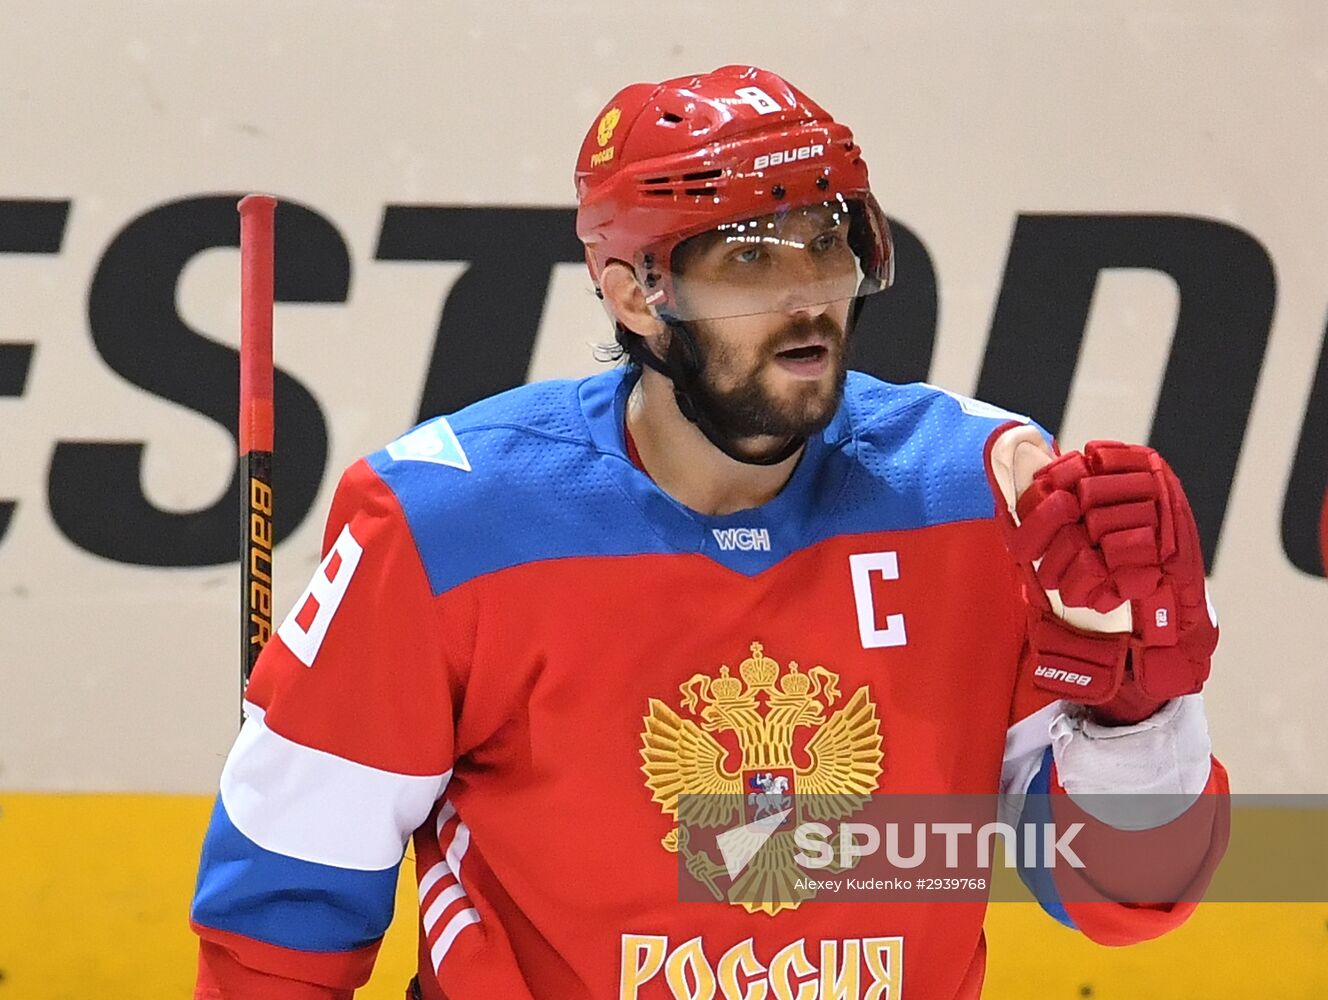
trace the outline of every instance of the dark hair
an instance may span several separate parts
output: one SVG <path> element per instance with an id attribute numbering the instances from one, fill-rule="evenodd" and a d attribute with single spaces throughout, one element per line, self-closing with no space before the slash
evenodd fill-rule
<path id="1" fill-rule="evenodd" d="M 641 335 L 627 329 L 620 323 L 614 322 L 614 342 L 597 344 L 593 349 L 597 361 L 610 364 L 619 364 L 629 368 L 640 368 L 639 352 L 648 350 L 645 340 Z"/>

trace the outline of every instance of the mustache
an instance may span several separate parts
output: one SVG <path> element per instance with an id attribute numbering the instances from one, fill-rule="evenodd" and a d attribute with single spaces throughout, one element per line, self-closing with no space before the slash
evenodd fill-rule
<path id="1" fill-rule="evenodd" d="M 822 343 L 832 348 L 841 344 L 847 339 L 844 329 L 829 316 L 822 314 L 812 317 L 804 317 L 793 320 L 772 339 L 769 349 L 771 355 L 812 342 Z"/>

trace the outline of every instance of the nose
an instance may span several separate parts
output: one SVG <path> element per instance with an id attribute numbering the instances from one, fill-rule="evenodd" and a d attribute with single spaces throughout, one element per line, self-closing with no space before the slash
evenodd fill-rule
<path id="1" fill-rule="evenodd" d="M 830 295 L 825 280 L 825 276 L 807 249 L 796 249 L 788 248 L 780 276 L 782 287 L 780 293 L 782 311 L 791 315 L 813 318 L 824 313 L 829 306 Z"/>
<path id="2" fill-rule="evenodd" d="M 814 319 L 825 313 L 831 304 L 827 301 L 819 301 L 824 298 L 823 294 L 819 296 L 809 295 L 806 298 L 819 300 L 817 301 L 806 301 L 794 303 L 785 311 L 791 316 L 808 319 Z"/>

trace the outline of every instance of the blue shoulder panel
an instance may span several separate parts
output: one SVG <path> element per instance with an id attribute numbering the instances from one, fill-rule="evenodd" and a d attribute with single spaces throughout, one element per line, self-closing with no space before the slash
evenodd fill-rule
<path id="1" fill-rule="evenodd" d="M 995 507 L 984 467 L 985 442 L 996 428 L 1008 421 L 1030 422 L 1028 418 L 921 382 L 897 386 L 852 372 L 848 383 L 845 401 L 855 442 L 855 472 L 836 511 L 832 534 L 913 528 L 992 517 Z"/>
<path id="2" fill-rule="evenodd" d="M 435 595 L 485 573 L 528 562 L 571 556 L 608 556 L 672 550 L 638 518 L 606 467 L 613 462 L 630 464 L 625 455 L 603 454 L 591 439 L 581 401 L 582 388 L 605 377 L 580 381 L 554 381 L 525 385 L 473 404 L 453 415 L 426 422 L 367 460 L 401 502 Z M 411 454 L 421 447 L 428 455 Z"/>
<path id="3" fill-rule="evenodd" d="M 664 553 L 702 554 L 737 572 L 753 576 L 801 548 L 841 534 L 917 529 L 951 521 L 990 517 L 994 508 L 983 466 L 983 446 L 992 429 L 1015 415 L 922 384 L 895 386 L 856 372 L 849 375 L 842 407 L 828 428 L 812 440 L 784 490 L 762 506 L 717 517 L 689 510 L 663 492 L 627 458 L 623 437 L 626 400 L 634 382 L 630 372 L 619 369 L 581 380 L 528 384 L 479 402 L 452 415 L 427 421 L 367 460 L 402 503 L 435 595 L 483 574 L 546 559 Z"/>

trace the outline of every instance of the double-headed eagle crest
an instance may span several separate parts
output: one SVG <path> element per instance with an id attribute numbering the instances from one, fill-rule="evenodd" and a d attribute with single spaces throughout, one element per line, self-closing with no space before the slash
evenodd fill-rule
<path id="1" fill-rule="evenodd" d="M 653 799 L 676 824 L 660 842 L 665 849 L 682 854 L 687 870 L 710 889 L 716 899 L 725 898 L 751 912 L 774 913 L 797 906 L 815 891 L 795 886 L 801 873 L 786 842 L 793 840 L 790 832 L 774 833 L 770 850 L 761 850 L 725 893 L 714 880 L 727 869 L 704 851 L 690 848 L 687 830 L 698 827 L 734 827 L 769 812 L 771 790 L 792 792 L 793 809 L 802 820 L 840 820 L 854 813 L 876 789 L 882 772 L 882 741 L 876 709 L 866 685 L 857 689 L 832 715 L 826 713 L 840 697 L 838 675 L 818 664 L 803 672 L 794 660 L 782 674 L 779 663 L 765 655 L 763 643 L 751 642 L 751 656 L 740 664 L 737 678 L 722 664 L 718 678 L 698 672 L 680 686 L 682 708 L 700 722 L 683 716 L 658 699 L 650 699 L 642 733 L 642 768 Z M 680 823 L 679 795 L 688 796 Z"/>

